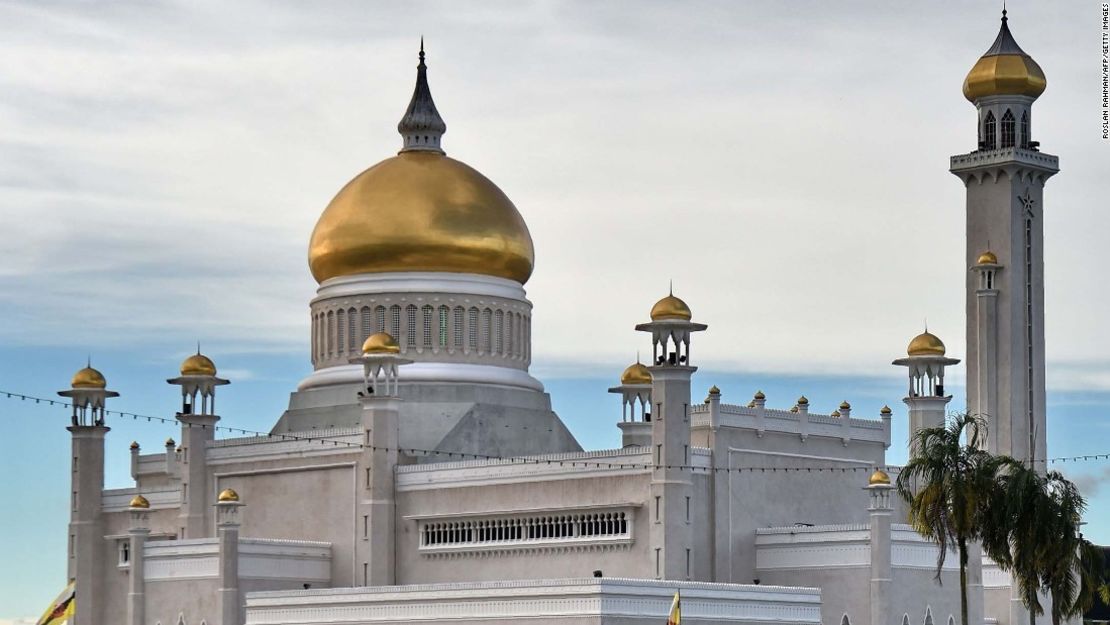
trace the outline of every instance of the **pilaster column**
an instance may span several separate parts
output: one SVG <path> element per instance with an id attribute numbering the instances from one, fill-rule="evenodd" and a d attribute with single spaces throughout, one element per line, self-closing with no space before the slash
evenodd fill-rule
<path id="1" fill-rule="evenodd" d="M 129 550 L 128 613 L 128 625 L 145 625 L 145 573 L 144 569 L 145 545 L 149 532 L 149 502 L 140 495 L 133 498 L 130 507 Z"/>
<path id="2" fill-rule="evenodd" d="M 219 549 L 218 576 L 218 595 L 221 619 L 220 625 L 242 625 L 244 613 L 239 587 L 239 534 L 241 523 L 241 508 L 246 504 L 240 503 L 238 494 L 233 489 L 227 489 L 220 493 L 216 504 L 217 518 L 216 523 Z"/>
<path id="3" fill-rule="evenodd" d="M 215 439 L 215 427 L 220 418 L 214 415 L 192 414 L 178 414 L 177 418 L 181 425 L 181 437 L 180 474 L 183 493 L 183 500 L 179 516 L 179 526 L 185 528 L 185 535 L 180 538 L 198 538 L 211 536 L 208 524 L 213 495 L 208 478 L 206 450 L 208 443 Z"/>
<path id="4" fill-rule="evenodd" d="M 104 481 L 104 441 L 109 428 L 102 425 L 75 425 L 67 428 L 72 434 L 71 520 L 69 526 L 70 553 L 68 570 L 70 579 L 74 580 L 78 598 L 73 625 L 98 625 L 100 616 L 103 612 L 103 568 L 106 561 L 101 500 Z"/>
<path id="5" fill-rule="evenodd" d="M 891 543 L 891 520 L 893 509 L 892 497 L 893 487 L 887 474 L 881 470 L 876 470 L 869 480 L 867 489 L 869 496 L 870 542 L 870 625 L 893 625 L 890 616 L 892 576 Z"/>
<path id="6" fill-rule="evenodd" d="M 362 485 L 359 491 L 358 510 L 361 533 L 359 554 L 363 569 L 361 583 L 368 586 L 392 585 L 396 583 L 395 556 L 395 519 L 396 511 L 394 470 L 398 461 L 398 420 L 400 399 L 392 396 L 367 395 L 360 398 L 362 409 L 363 448 L 358 461 L 359 479 Z"/>

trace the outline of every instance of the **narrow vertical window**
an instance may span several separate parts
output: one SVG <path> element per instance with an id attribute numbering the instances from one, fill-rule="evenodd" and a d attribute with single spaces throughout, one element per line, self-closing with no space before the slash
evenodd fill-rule
<path id="1" fill-rule="evenodd" d="M 347 338 L 348 346 L 348 353 L 352 354 L 356 354 L 358 348 L 361 344 L 358 337 L 358 312 L 355 308 L 348 309 L 348 334 Z"/>
<path id="2" fill-rule="evenodd" d="M 469 310 L 467 327 L 468 341 L 469 348 L 476 351 L 478 347 L 478 333 L 479 313 L 477 308 L 472 308 Z"/>
<path id="3" fill-rule="evenodd" d="M 438 313 L 438 346 L 445 349 L 448 345 L 448 332 L 449 310 L 446 306 L 440 306 Z"/>
<path id="4" fill-rule="evenodd" d="M 492 311 L 487 308 L 481 312 L 480 341 L 481 349 L 485 354 L 492 354 L 491 329 L 491 325 Z"/>
<path id="5" fill-rule="evenodd" d="M 1002 118 L 1000 126 L 1001 144 L 1001 148 L 1014 147 L 1015 143 L 1015 120 L 1011 110 L 1007 109 Z"/>
<path id="6" fill-rule="evenodd" d="M 387 331 L 386 326 L 386 310 L 384 306 L 378 306 L 375 311 L 375 318 L 376 324 L 373 329 L 373 332 L 383 332 Z"/>
<path id="7" fill-rule="evenodd" d="M 493 329 L 493 353 L 499 355 L 503 354 L 504 327 L 503 325 L 504 319 L 504 311 L 498 310 L 494 312 Z"/>
<path id="8" fill-rule="evenodd" d="M 398 305 L 394 305 L 390 307 L 390 316 L 388 333 L 395 339 L 400 339 L 400 327 L 401 307 Z"/>
<path id="9" fill-rule="evenodd" d="M 463 349 L 463 334 L 465 325 L 464 320 L 464 311 L 462 307 L 456 307 L 453 312 L 454 331 L 453 342 L 454 349 Z"/>
<path id="10" fill-rule="evenodd" d="M 347 329 L 346 316 L 346 312 L 343 308 L 336 312 L 336 329 L 337 327 L 336 353 L 340 355 L 345 354 L 346 344 L 346 335 Z"/>
<path id="11" fill-rule="evenodd" d="M 661 522 L 661 496 L 655 496 L 655 522 Z"/>
<path id="12" fill-rule="evenodd" d="M 992 112 L 988 111 L 983 123 L 983 139 L 984 149 L 991 150 L 996 148 L 996 120 Z"/>
<path id="13" fill-rule="evenodd" d="M 417 306 L 409 304 L 406 309 L 406 315 L 407 327 L 405 344 L 409 347 L 415 347 L 417 344 L 417 333 L 418 329 L 417 320 Z"/>
<path id="14" fill-rule="evenodd" d="M 422 341 L 423 348 L 432 348 L 433 317 L 434 311 L 433 307 L 429 305 L 425 305 L 422 309 L 422 328 L 423 332 Z"/>
<path id="15" fill-rule="evenodd" d="M 1028 111 L 1023 111 L 1020 123 L 1020 146 L 1025 149 L 1030 148 L 1030 128 Z"/>
<path id="16" fill-rule="evenodd" d="M 334 352 L 334 324 L 335 320 L 333 311 L 327 311 L 326 333 L 327 355 L 330 358 Z"/>
<path id="17" fill-rule="evenodd" d="M 655 574 L 656 578 L 661 578 L 661 549 L 656 547 L 655 552 Z"/>
<path id="18" fill-rule="evenodd" d="M 361 309 L 361 331 L 357 342 L 359 345 L 367 339 L 372 332 L 372 315 L 371 310 L 367 305 Z"/>

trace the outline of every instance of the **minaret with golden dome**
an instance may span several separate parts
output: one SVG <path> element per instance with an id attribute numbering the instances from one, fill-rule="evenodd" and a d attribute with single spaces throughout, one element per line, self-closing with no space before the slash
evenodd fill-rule
<path id="1" fill-rule="evenodd" d="M 463 418 L 487 425 L 509 405 L 529 412 L 528 435 L 497 443 L 501 452 L 511 455 L 581 449 L 552 411 L 542 384 L 530 374 L 532 305 L 524 289 L 536 261 L 528 226 L 515 205 L 495 183 L 472 167 L 447 155 L 442 140 L 447 128 L 432 96 L 426 53 L 421 42 L 412 97 L 397 126 L 402 141 L 399 152 L 359 173 L 336 194 L 320 215 L 309 241 L 308 265 L 319 286 L 310 304 L 312 373 L 300 383 L 275 431 L 357 425 L 361 416 L 356 394 L 365 388 L 361 346 L 375 334 L 392 336 L 399 357 L 412 361 L 398 389 L 390 389 L 404 399 L 401 437 L 407 447 L 475 452 L 468 441 L 444 441 Z M 516 429 L 502 426 L 491 436 L 503 439 Z"/>
<path id="2" fill-rule="evenodd" d="M 966 315 L 968 412 L 982 416 L 988 421 L 987 449 L 1023 460 L 1045 458 L 1044 259 L 1044 184 L 1059 171 L 1057 157 L 1041 152 L 1039 142 L 1033 139 L 1032 106 L 1048 84 L 1040 66 L 1018 45 L 1011 31 L 1007 14 L 1004 10 L 998 35 L 986 52 L 977 60 L 964 81 L 963 94 L 977 108 L 976 150 L 951 157 L 951 170 L 966 186 Z"/>
<path id="3" fill-rule="evenodd" d="M 110 429 L 105 424 L 105 400 L 119 394 L 107 389 L 107 382 L 104 375 L 87 361 L 86 366 L 75 373 L 71 381 L 71 388 L 57 393 L 72 403 L 72 422 L 68 429 L 71 434 L 72 464 L 70 496 L 71 519 L 68 528 L 68 544 L 67 578 L 83 590 L 73 620 L 74 625 L 94 625 L 102 620 L 104 583 L 100 572 L 101 563 L 108 557 L 102 505 L 102 492 L 104 488 L 105 462 L 104 446 L 106 435 Z"/>
<path id="4" fill-rule="evenodd" d="M 894 360 L 892 364 L 907 367 L 909 379 L 909 390 L 904 400 L 909 410 L 909 432 L 911 440 L 915 432 L 924 428 L 940 427 L 944 425 L 946 416 L 946 408 L 952 397 L 945 394 L 944 383 L 945 368 L 960 363 L 958 359 L 946 357 L 947 349 L 942 340 L 926 328 L 924 332 L 914 337 L 908 344 L 906 357 Z"/>
<path id="5" fill-rule="evenodd" d="M 651 446 L 651 390 L 653 381 L 651 371 L 648 367 L 641 363 L 638 356 L 636 361 L 625 368 L 620 377 L 619 385 L 608 389 L 609 393 L 620 394 L 622 403 L 622 418 L 618 425 L 622 432 L 622 447 L 639 446 Z"/>
<path id="6" fill-rule="evenodd" d="M 169 384 L 181 387 L 182 399 L 182 410 L 175 416 L 181 426 L 180 449 L 182 501 L 178 526 L 184 531 L 183 538 L 204 537 L 210 535 L 211 500 L 212 494 L 208 486 L 207 447 L 215 438 L 215 427 L 220 418 L 214 411 L 216 387 L 229 384 L 228 380 L 218 377 L 215 363 L 207 356 L 201 353 L 198 345 L 196 353 L 185 358 L 179 368 L 180 376 L 166 380 Z"/>

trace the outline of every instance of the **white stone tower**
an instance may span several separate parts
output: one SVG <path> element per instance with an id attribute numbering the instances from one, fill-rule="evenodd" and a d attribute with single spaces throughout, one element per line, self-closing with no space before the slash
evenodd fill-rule
<path id="1" fill-rule="evenodd" d="M 210 489 L 207 474 L 207 446 L 215 437 L 215 427 L 220 418 L 215 413 L 215 387 L 228 384 L 228 380 L 216 376 L 217 370 L 212 360 L 200 353 L 199 346 L 197 353 L 186 358 L 181 364 L 179 377 L 167 380 L 171 384 L 181 386 L 183 402 L 181 411 L 175 416 L 181 425 L 180 465 L 181 473 L 182 504 L 179 519 L 179 539 L 209 537 L 211 533 L 208 527 L 214 493 Z"/>
<path id="2" fill-rule="evenodd" d="M 68 579 L 75 582 L 76 596 L 79 597 L 73 621 L 75 625 L 96 625 L 102 613 L 103 585 L 100 572 L 106 553 L 101 499 L 104 482 L 104 441 L 109 428 L 104 425 L 105 398 L 119 396 L 116 392 L 107 390 L 105 377 L 90 364 L 76 373 L 71 380 L 71 389 L 58 392 L 60 396 L 69 398 L 72 404 L 72 424 L 68 428 L 72 437 L 71 494 L 71 518 L 68 536 Z"/>
<path id="3" fill-rule="evenodd" d="M 390 333 L 378 332 L 368 337 L 362 346 L 362 356 L 350 359 L 351 364 L 362 364 L 365 388 L 359 394 L 362 411 L 363 448 L 358 461 L 358 478 L 361 483 L 357 502 L 358 530 L 361 534 L 357 549 L 357 562 L 361 563 L 361 583 L 369 587 L 396 584 L 395 553 L 395 518 L 396 510 L 394 472 L 399 456 L 399 413 L 401 400 L 398 396 L 398 367 L 414 362 L 399 355 L 400 347 Z"/>
<path id="4" fill-rule="evenodd" d="M 969 72 L 962 91 L 978 110 L 977 150 L 952 157 L 950 170 L 966 185 L 966 262 L 969 269 L 966 285 L 968 412 L 982 416 L 988 422 L 987 450 L 1028 461 L 1045 459 L 1044 265 L 1043 258 L 1043 188 L 1046 180 L 1058 171 L 1058 158 L 1039 151 L 1039 142 L 1032 140 L 1032 104 L 1045 89 L 1046 79 L 1038 64 L 1017 45 L 1009 30 L 1005 10 L 997 39 Z"/>
<path id="5" fill-rule="evenodd" d="M 690 308 L 672 293 L 657 302 L 650 311 L 651 322 L 637 325 L 636 330 L 652 333 L 653 355 L 650 371 L 652 380 L 651 399 L 653 405 L 651 438 L 653 467 L 649 511 L 651 516 L 650 549 L 655 577 L 661 579 L 686 580 L 691 578 L 693 547 L 691 519 L 690 423 L 691 377 L 697 368 L 690 365 L 689 350 L 691 333 L 706 330 L 706 325 L 691 322 L 692 314 Z"/>

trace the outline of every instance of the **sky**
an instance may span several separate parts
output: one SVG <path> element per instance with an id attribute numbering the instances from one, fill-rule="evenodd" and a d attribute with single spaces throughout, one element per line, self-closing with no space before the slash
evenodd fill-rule
<path id="1" fill-rule="evenodd" d="M 670 284 L 710 329 L 698 338 L 695 389 L 718 384 L 728 402 L 743 403 L 761 388 L 772 407 L 788 407 L 803 392 L 825 413 L 847 398 L 858 415 L 875 415 L 884 403 L 896 409 L 890 463 L 905 460 L 904 372 L 889 365 L 927 322 L 956 358 L 963 357 L 963 186 L 947 169 L 948 157 L 975 148 L 975 111 L 960 93 L 961 79 L 998 33 L 999 2 L 825 2 L 484 2 L 1 2 L 0 10 L 0 390 L 51 397 L 89 357 L 121 394 L 115 409 L 170 416 L 179 398 L 164 382 L 199 341 L 234 384 L 220 391 L 224 424 L 266 430 L 279 416 L 298 380 L 309 372 L 307 303 L 315 290 L 306 262 L 307 237 L 324 206 L 350 177 L 400 149 L 397 123 L 411 95 L 419 38 L 425 37 L 432 93 L 448 127 L 445 151 L 482 171 L 508 193 L 530 226 L 538 260 L 527 289 L 534 306 L 534 374 L 545 382 L 559 414 L 588 449 L 618 445 L 619 401 L 604 391 L 647 344 L 633 329 Z M 1034 107 L 1033 131 L 1043 150 L 1060 156 L 1062 172 L 1047 185 L 1045 226 L 1050 456 L 1110 452 L 1110 327 L 1105 322 L 1108 213 L 1110 142 L 1101 139 L 1100 3 L 1010 1 L 1010 29 L 1048 75 L 1048 89 Z M 22 562 L 0 569 L 0 625 L 37 615 L 64 584 L 68 436 L 64 409 L 0 398 L 1 470 L 0 562 Z M 1088 537 L 1110 544 L 1110 462 L 1061 465 L 1090 498 Z M 108 484 L 127 486 L 126 446 L 133 439 L 152 449 L 175 432 L 170 426 L 110 421 Z M 954 409 L 962 406 L 963 367 L 949 373 Z"/>

